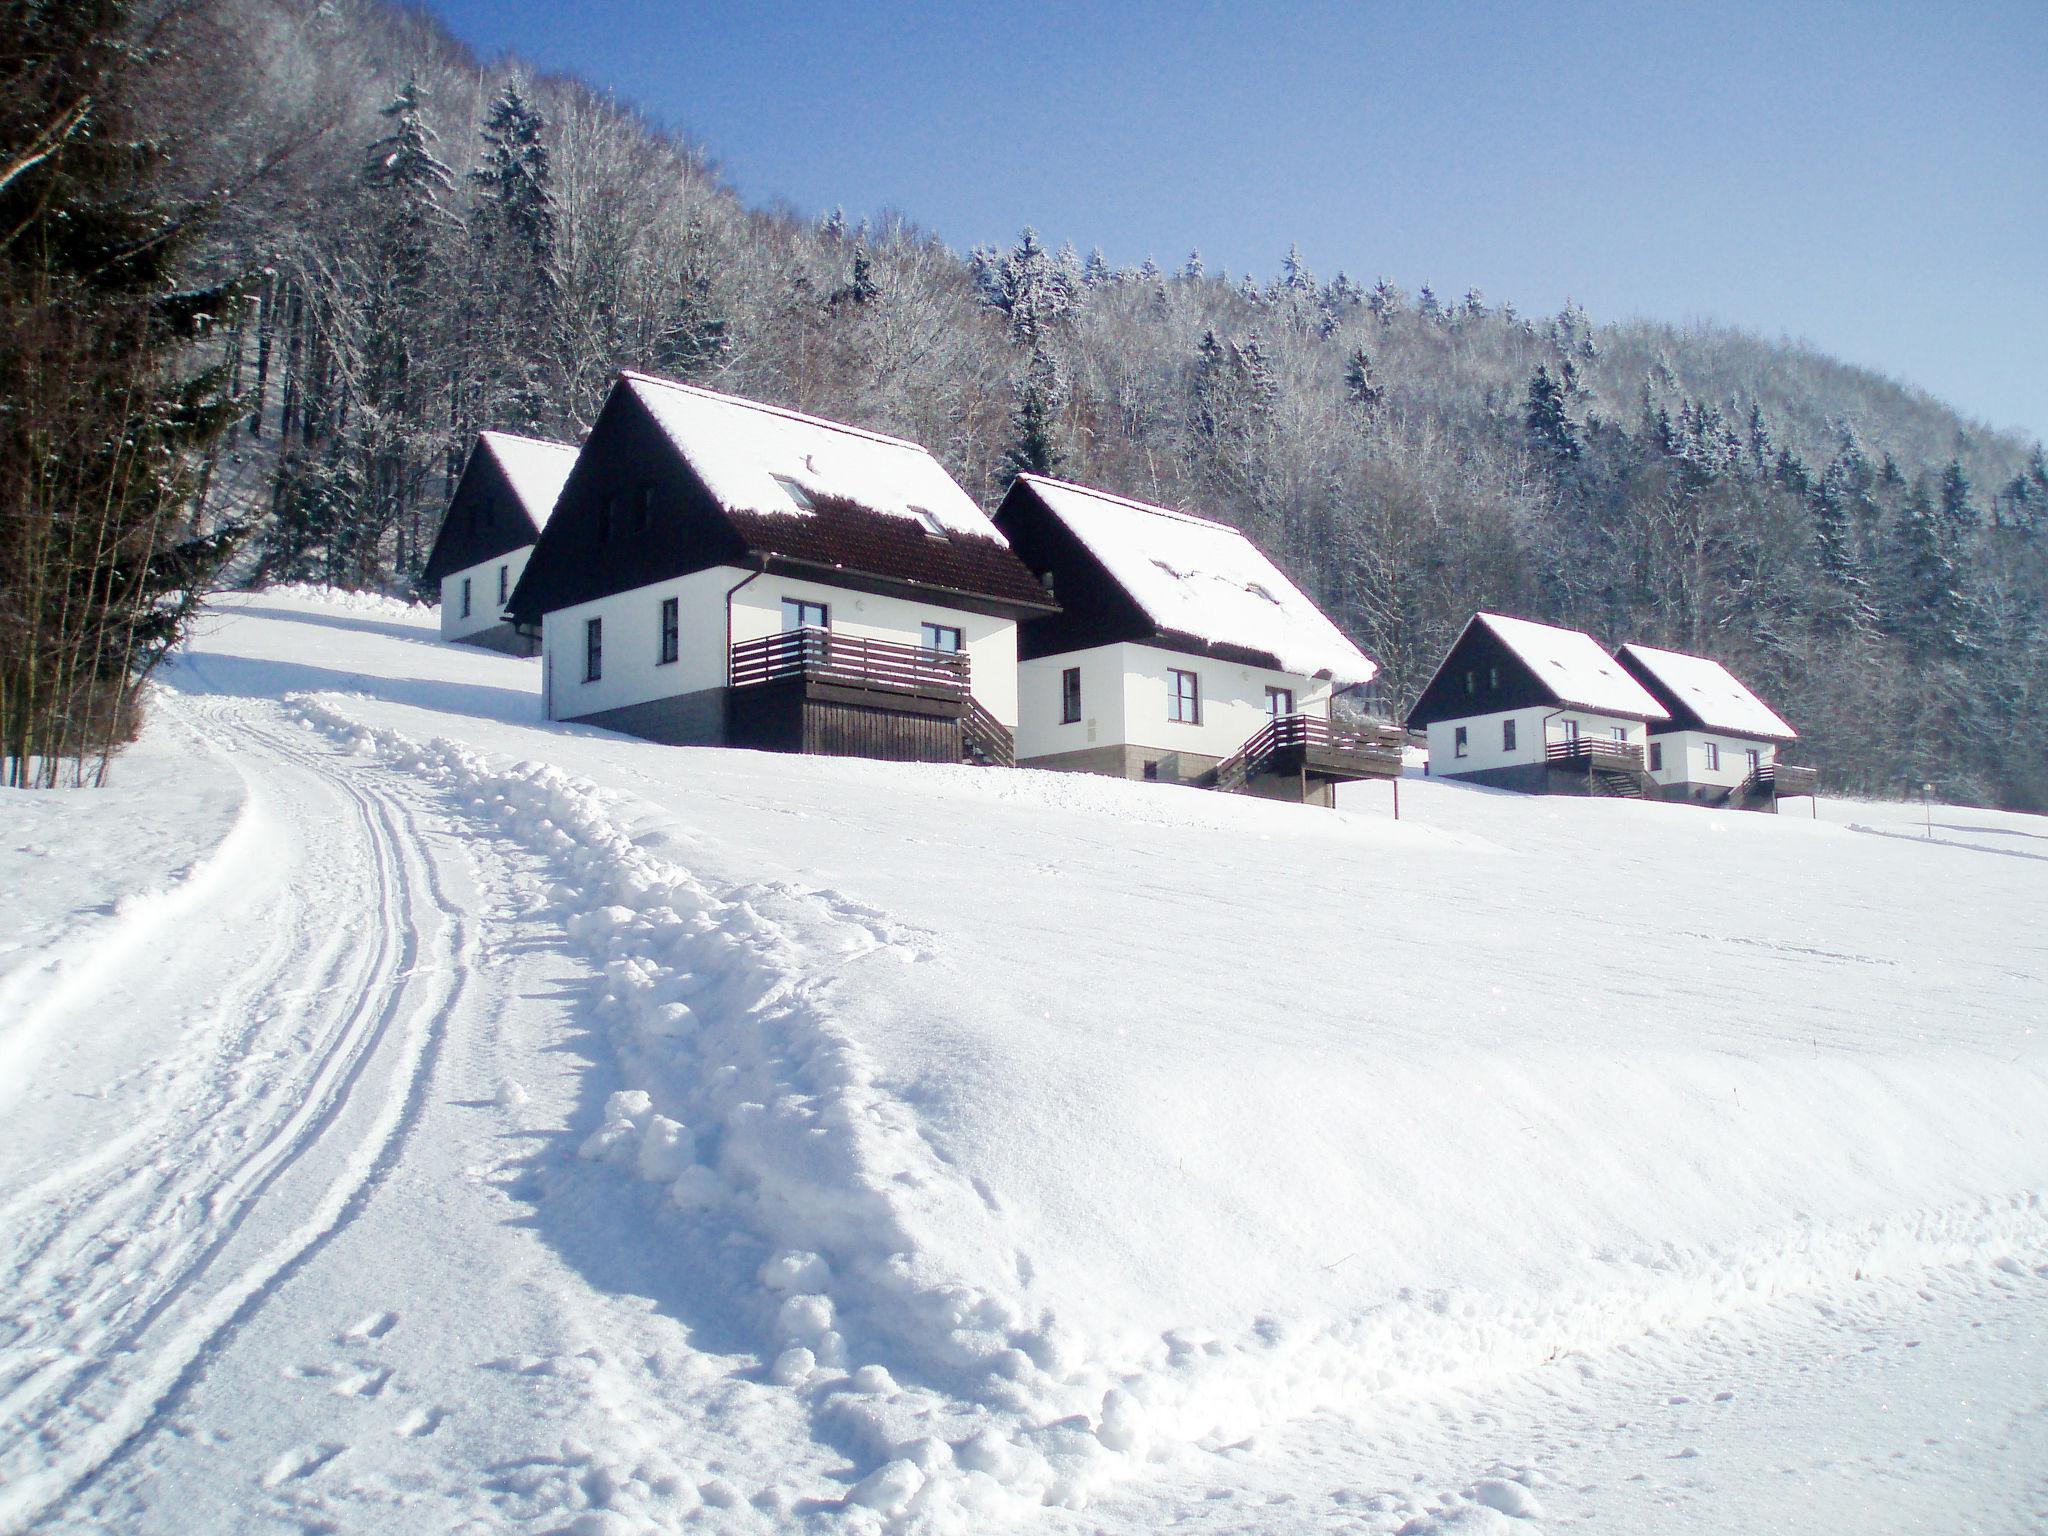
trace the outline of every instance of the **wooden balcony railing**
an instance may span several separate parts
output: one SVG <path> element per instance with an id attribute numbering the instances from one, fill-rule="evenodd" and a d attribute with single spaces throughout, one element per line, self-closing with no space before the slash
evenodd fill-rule
<path id="1" fill-rule="evenodd" d="M 1016 767 L 1014 735 L 979 700 L 969 696 L 967 712 L 962 718 L 963 756 L 966 761 L 987 766 Z"/>
<path id="2" fill-rule="evenodd" d="M 1546 742 L 1545 755 L 1549 763 L 1565 766 L 1584 766 L 1590 769 L 1610 767 L 1642 771 L 1644 767 L 1644 753 L 1640 745 L 1609 738 L 1593 737 L 1578 737 Z"/>
<path id="3" fill-rule="evenodd" d="M 1400 773 L 1405 736 L 1394 726 L 1355 732 L 1335 732 L 1325 718 L 1297 713 L 1274 717 L 1214 770 L 1216 788 L 1238 789 L 1281 754 L 1295 748 L 1325 759 L 1326 766 L 1347 766 L 1336 762 L 1340 756 L 1353 758 L 1351 766 L 1363 772 L 1395 776 Z"/>
<path id="4" fill-rule="evenodd" d="M 1818 779 L 1817 770 L 1811 767 L 1781 763 L 1763 765 L 1749 775 L 1742 788 L 1746 796 L 1772 795 L 1780 798 L 1816 795 Z"/>
<path id="5" fill-rule="evenodd" d="M 966 653 L 942 652 L 904 643 L 838 634 L 821 628 L 803 628 L 732 645 L 729 658 L 729 685 L 738 689 L 798 676 L 808 681 L 919 694 L 926 697 L 963 698 L 970 696 L 970 662 Z"/>

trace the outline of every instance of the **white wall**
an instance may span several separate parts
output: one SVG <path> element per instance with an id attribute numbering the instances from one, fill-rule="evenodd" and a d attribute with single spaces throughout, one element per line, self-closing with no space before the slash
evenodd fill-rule
<path id="1" fill-rule="evenodd" d="M 1124 647 L 1120 645 L 1109 645 L 1021 662 L 1018 667 L 1019 719 L 1016 736 L 1017 756 L 1022 759 L 1079 751 L 1093 747 L 1122 745 L 1125 739 Z M 1071 666 L 1081 669 L 1081 720 L 1071 723 L 1062 722 L 1062 673 Z"/>
<path id="2" fill-rule="evenodd" d="M 454 641 L 500 625 L 503 621 L 499 592 L 499 570 L 505 569 L 507 596 L 516 587 L 533 548 L 529 544 L 492 560 L 444 576 L 441 583 L 440 620 L 441 637 L 445 640 Z M 465 578 L 471 582 L 471 612 L 467 618 L 462 617 L 461 588 Z"/>
<path id="3" fill-rule="evenodd" d="M 1265 690 L 1269 686 L 1292 689 L 1296 712 L 1328 717 L 1331 683 L 1137 644 L 1117 644 L 1037 659 L 1020 666 L 1023 716 L 1018 735 L 1019 760 L 1108 746 L 1132 746 L 1162 754 L 1185 753 L 1223 759 L 1236 751 L 1269 720 Z M 1169 671 L 1193 671 L 1198 677 L 1200 721 L 1193 724 L 1168 719 Z M 1082 667 L 1082 721 L 1074 724 L 1060 724 L 1060 674 L 1065 667 Z"/>
<path id="4" fill-rule="evenodd" d="M 1764 765 L 1775 764 L 1778 749 L 1774 743 L 1717 733 L 1685 731 L 1658 734 L 1651 739 L 1662 746 L 1663 765 L 1652 774 L 1663 785 L 1681 782 L 1729 787 L 1740 786 L 1750 773 L 1746 751 L 1757 750 Z M 1706 744 L 1715 743 L 1720 749 L 1719 769 L 1707 768 Z"/>
<path id="5" fill-rule="evenodd" d="M 542 622 L 548 717 L 561 720 L 725 685 L 727 675 L 724 593 L 748 573 L 721 566 L 549 613 Z M 660 604 L 669 596 L 679 599 L 679 657 L 675 663 L 660 663 Z M 594 682 L 585 682 L 586 620 L 602 618 L 602 677 Z"/>
<path id="6" fill-rule="evenodd" d="M 1567 720 L 1577 720 L 1581 737 L 1612 740 L 1615 727 L 1622 728 L 1625 740 L 1641 748 L 1647 745 L 1647 728 L 1644 722 L 1557 707 L 1532 707 L 1436 722 L 1427 727 L 1430 774 L 1443 777 L 1545 762 L 1547 743 L 1565 740 Z M 1513 719 L 1517 726 L 1517 748 L 1510 753 L 1503 746 L 1503 722 Z M 1464 727 L 1468 734 L 1466 755 L 1461 758 L 1455 754 L 1456 728 Z"/>
<path id="7" fill-rule="evenodd" d="M 736 567 L 717 567 L 547 614 L 543 626 L 549 717 L 565 719 L 725 685 L 728 676 L 727 593 L 752 574 Z M 998 720 L 1015 729 L 1017 701 L 1016 629 L 1011 620 L 762 574 L 732 594 L 731 641 L 737 643 L 781 632 L 783 597 L 826 603 L 835 633 L 919 644 L 923 622 L 959 627 L 969 656 L 973 694 Z M 660 664 L 660 604 L 670 596 L 679 599 L 679 659 Z M 584 682 L 585 622 L 594 616 L 603 619 L 603 675 L 597 682 Z"/>

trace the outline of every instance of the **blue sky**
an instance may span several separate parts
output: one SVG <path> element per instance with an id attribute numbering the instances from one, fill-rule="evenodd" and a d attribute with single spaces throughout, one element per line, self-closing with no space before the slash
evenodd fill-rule
<path id="1" fill-rule="evenodd" d="M 1124 264 L 1152 255 L 1172 267 L 1198 246 L 1210 267 L 1270 275 L 1293 240 L 1314 270 L 1512 299 L 1527 313 L 1578 299 L 1596 318 L 1712 319 L 1799 338 L 1927 389 L 1988 422 L 2048 438 L 2048 0 L 1956 6 L 1869 3 L 1761 6 L 1053 4 L 877 5 L 441 0 L 432 8 L 486 56 L 507 50 L 610 89 L 708 149 L 750 203 L 784 202 L 803 212 L 900 210 L 956 247 L 1011 240 L 1024 224 Z"/>

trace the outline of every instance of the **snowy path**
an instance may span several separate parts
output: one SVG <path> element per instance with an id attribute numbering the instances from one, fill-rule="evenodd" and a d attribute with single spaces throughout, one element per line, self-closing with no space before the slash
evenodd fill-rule
<path id="1" fill-rule="evenodd" d="M 320 770 L 286 726 L 236 714 L 229 744 L 245 766 L 256 838 L 269 856 L 245 862 L 197 934 L 184 925 L 156 935 L 119 961 L 99 996 L 78 999 L 77 1013 L 146 1021 L 153 996 L 206 998 L 204 1010 L 166 1030 L 154 1069 L 111 1099 L 95 1152 L 38 1180 L 2 1207 L 17 1326 L 0 1395 L 11 1451 L 0 1471 L 0 1521 L 19 1522 L 92 1478 L 151 1433 L 264 1300 L 355 1218 L 371 1188 L 399 1157 L 449 1020 L 461 1009 L 475 936 L 428 849 L 416 810 L 384 787 Z M 199 699 L 191 718 L 217 740 L 230 736 L 229 711 Z"/>

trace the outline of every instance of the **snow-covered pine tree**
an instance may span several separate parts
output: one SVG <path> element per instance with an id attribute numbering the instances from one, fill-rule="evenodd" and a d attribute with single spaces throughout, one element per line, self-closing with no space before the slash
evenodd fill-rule
<path id="1" fill-rule="evenodd" d="M 1583 447 L 1577 429 L 1566 409 L 1565 393 L 1543 365 L 1539 364 L 1529 383 L 1524 405 L 1524 424 L 1532 445 L 1540 455 L 1554 463 L 1576 462 L 1583 456 Z"/>

